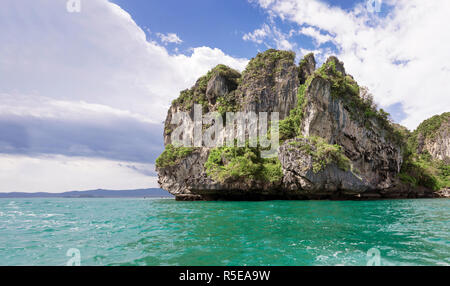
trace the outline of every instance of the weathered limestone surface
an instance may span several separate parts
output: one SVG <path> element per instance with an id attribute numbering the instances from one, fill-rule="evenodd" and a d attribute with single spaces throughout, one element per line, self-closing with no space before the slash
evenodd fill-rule
<path id="1" fill-rule="evenodd" d="M 198 81 L 185 98 L 200 98 L 204 111 L 217 111 L 224 102 L 239 111 L 270 112 L 280 112 L 280 119 L 286 118 L 298 103 L 297 93 L 300 85 L 310 80 L 305 93 L 306 103 L 304 107 L 300 131 L 303 137 L 287 140 L 279 149 L 278 156 L 284 176 L 280 181 L 271 182 L 254 179 L 231 179 L 221 183 L 216 182 L 207 175 L 205 167 L 211 148 L 200 147 L 171 166 L 157 167 L 160 185 L 181 200 L 254 200 L 277 199 L 368 199 L 393 198 L 449 197 L 449 189 L 438 192 L 419 187 L 413 189 L 400 182 L 397 176 L 401 169 L 403 161 L 402 151 L 404 146 L 390 137 L 387 129 L 375 119 L 363 122 L 354 116 L 348 102 L 342 98 L 332 96 L 332 83 L 329 79 L 315 75 L 316 63 L 313 55 L 307 55 L 298 68 L 294 62 L 294 56 L 286 52 L 280 55 L 277 51 L 269 51 L 264 54 L 260 54 L 250 62 L 246 71 L 241 75 L 234 71 L 224 69 L 213 71 L 205 82 Z M 295 142 L 315 148 L 307 139 L 312 136 L 322 137 L 328 144 L 341 145 L 343 154 L 349 159 L 351 167 L 346 170 L 334 163 L 330 163 L 318 172 L 313 170 L 314 157 L 305 149 L 292 147 Z M 437 137 L 421 140 L 420 148 L 428 150 L 433 157 L 442 160 L 450 158 L 450 142 L 449 121 L 440 127 Z M 170 123 L 175 112 L 188 110 L 191 120 L 193 116 L 192 107 L 187 100 L 178 100 L 173 103 L 168 112 L 165 124 L 164 141 L 166 145 L 171 143 L 170 136 L 175 127 Z M 345 71 L 344 64 L 334 57 L 330 57 L 326 63 L 332 63 L 338 73 L 352 79 Z"/>

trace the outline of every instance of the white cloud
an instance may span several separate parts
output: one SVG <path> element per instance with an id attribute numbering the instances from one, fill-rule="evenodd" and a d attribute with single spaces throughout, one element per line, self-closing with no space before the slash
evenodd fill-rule
<path id="1" fill-rule="evenodd" d="M 141 170 L 152 172 L 155 166 L 151 164 L 139 164 L 131 162 L 116 161 L 101 159 L 85 158 L 81 157 L 49 156 L 31 157 L 12 155 L 0 155 L 0 192 L 49 192 L 53 193 L 77 190 L 104 189 L 116 189 L 120 190 L 129 189 L 139 189 L 153 187 L 157 186 L 157 177 L 146 174 Z"/>
<path id="2" fill-rule="evenodd" d="M 300 48 L 300 54 L 302 59 L 305 55 L 306 55 L 310 53 L 314 53 L 315 58 L 317 62 L 324 62 L 326 59 L 328 54 L 324 54 L 322 50 L 318 49 L 313 50 Z"/>
<path id="3" fill-rule="evenodd" d="M 1 191 L 50 191 L 93 188 L 111 188 L 115 189 L 157 186 L 155 178 L 136 174 L 136 170 L 116 166 L 135 164 L 153 159 L 161 146 L 154 146 L 162 137 L 162 130 L 155 127 L 155 122 L 160 124 L 165 118 L 168 106 L 178 96 L 180 91 L 193 85 L 198 78 L 220 62 L 242 71 L 248 61 L 231 57 L 219 49 L 207 47 L 194 47 L 188 55 L 180 54 L 172 55 L 162 46 L 153 41 L 147 41 L 147 35 L 133 20 L 129 14 L 117 5 L 104 0 L 83 1 L 82 13 L 67 13 L 65 0 L 46 0 L 26 1 L 4 0 L 0 12 L 0 114 L 0 153 L 9 153 L 0 157 L 1 173 Z M 181 42 L 176 34 L 163 36 L 163 42 Z"/>
<path id="4" fill-rule="evenodd" d="M 7 0 L 0 11 L 0 26 L 9 28 L 0 29 L 0 93 L 33 95 L 68 101 L 83 101 L 90 104 L 99 104 L 141 115 L 160 122 L 165 118 L 167 108 L 172 100 L 178 96 L 180 91 L 192 85 L 198 77 L 204 74 L 216 64 L 225 63 L 241 71 L 247 63 L 247 59 L 236 59 L 227 55 L 220 50 L 207 47 L 199 47 L 192 49 L 191 55 L 172 55 L 163 47 L 154 42 L 148 42 L 144 31 L 134 22 L 129 14 L 116 5 L 104 0 L 84 1 L 82 13 L 67 13 L 64 0 L 15 1 Z"/>
<path id="5" fill-rule="evenodd" d="M 268 48 L 274 48 L 282 50 L 296 50 L 296 44 L 288 40 L 292 37 L 293 33 L 283 33 L 276 27 L 274 23 L 272 23 L 271 27 L 265 23 L 261 28 L 257 29 L 252 32 L 244 34 L 243 39 L 245 41 L 249 41 L 253 42 L 257 44 L 264 44 Z"/>
<path id="6" fill-rule="evenodd" d="M 301 34 L 312 37 L 316 42 L 316 44 L 320 46 L 322 44 L 327 42 L 332 41 L 332 37 L 329 35 L 323 34 L 319 31 L 321 30 L 316 29 L 313 27 L 304 27 L 298 32 Z"/>
<path id="7" fill-rule="evenodd" d="M 269 26 L 267 24 L 263 24 L 263 26 L 259 29 L 254 30 L 253 32 L 244 34 L 243 39 L 243 40 L 247 41 L 251 41 L 256 43 L 258 44 L 262 44 L 265 38 L 269 36 L 270 33 L 271 35 L 271 30 Z"/>
<path id="8" fill-rule="evenodd" d="M 363 4 L 348 12 L 316 0 L 259 0 L 260 6 L 268 10 L 269 15 L 277 15 L 282 19 L 294 22 L 302 26 L 312 26 L 331 35 L 333 43 L 339 48 L 338 57 L 344 61 L 348 72 L 352 73 L 360 84 L 368 86 L 374 94 L 377 101 L 385 107 L 401 101 L 407 116 L 401 123 L 413 130 L 423 120 L 431 116 L 450 110 L 450 73 L 448 69 L 450 60 L 450 33 L 448 33 L 448 16 L 450 12 L 450 1 L 444 0 L 429 1 L 409 0 L 389 1 L 385 3 L 393 7 L 390 13 L 385 19 L 375 13 L 369 13 Z"/>
<path id="9" fill-rule="evenodd" d="M 72 101 L 53 99 L 48 97 L 35 95 L 12 94 L 4 94 L 0 93 L 0 118 L 12 116 L 23 117 L 31 117 L 51 119 L 60 119 L 78 121 L 89 121 L 93 124 L 99 123 L 104 119 L 110 119 L 112 116 L 119 120 L 135 120 L 142 123 L 153 124 L 160 124 L 149 117 L 139 114 L 135 114 L 127 110 L 118 109 L 105 105 L 92 103 L 88 103 L 84 101 Z"/>
<path id="10" fill-rule="evenodd" d="M 26 154 L 34 156 L 38 154 L 61 154 L 75 156 L 101 157 L 110 159 L 131 160 L 142 162 L 153 162 L 163 149 L 162 136 L 163 129 L 162 124 L 153 122 L 150 118 L 137 114 L 103 105 L 83 102 L 56 100 L 49 98 L 37 96 L 12 95 L 0 94 L 0 152 L 14 154 Z"/>
<path id="11" fill-rule="evenodd" d="M 181 44 L 183 41 L 174 33 L 169 33 L 165 35 L 166 34 L 157 33 L 158 36 L 164 44 L 171 43 L 177 44 Z"/>

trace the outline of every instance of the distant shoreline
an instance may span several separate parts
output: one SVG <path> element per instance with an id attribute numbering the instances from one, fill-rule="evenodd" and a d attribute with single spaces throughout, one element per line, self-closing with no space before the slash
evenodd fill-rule
<path id="1" fill-rule="evenodd" d="M 3 198 L 171 198 L 175 197 L 162 189 L 156 188 L 152 188 L 148 189 L 126 190 L 102 190 L 104 189 L 81 191 L 73 191 L 58 193 L 39 192 L 35 193 L 14 192 L 4 193 L 0 193 L 0 199 Z"/>
<path id="2" fill-rule="evenodd" d="M 119 198 L 127 199 L 125 198 L 132 199 L 175 199 L 175 197 L 173 196 L 158 196 L 150 197 L 126 196 L 106 197 L 99 197 L 101 196 L 95 197 L 81 197 L 83 196 L 77 197 L 66 197 L 60 196 L 46 197 L 40 196 L 20 197 L 14 197 L 16 196 L 6 197 L 0 196 L 0 200 L 5 199 L 50 199 L 54 198 L 67 199 L 121 199 Z"/>

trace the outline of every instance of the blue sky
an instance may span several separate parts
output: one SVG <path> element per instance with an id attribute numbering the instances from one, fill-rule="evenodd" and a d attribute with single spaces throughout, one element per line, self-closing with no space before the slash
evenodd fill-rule
<path id="1" fill-rule="evenodd" d="M 153 163 L 162 150 L 162 124 L 171 101 L 215 65 L 222 63 L 242 71 L 250 59 L 259 52 L 271 48 L 296 51 L 298 61 L 305 53 L 314 52 L 320 64 L 333 54 L 344 62 L 347 72 L 353 75 L 360 85 L 368 87 L 378 105 L 391 113 L 394 120 L 413 130 L 424 119 L 450 110 L 450 34 L 447 30 L 449 25 L 450 0 L 382 0 L 380 12 L 369 8 L 366 1 L 296 0 L 234 0 L 224 1 L 202 0 L 183 1 L 175 0 L 80 0 L 81 8 L 78 14 L 67 11 L 66 2 L 75 0 L 40 0 L 28 1 L 2 0 L 0 7 L 0 127 L 0 192 L 17 191 L 33 192 L 42 191 L 58 192 L 62 191 L 103 188 L 110 189 L 132 189 L 158 186 Z"/>
<path id="2" fill-rule="evenodd" d="M 127 0 L 111 0 L 130 13 L 138 25 L 149 34 L 149 38 L 157 40 L 156 33 L 168 34 L 169 33 L 176 33 L 184 42 L 178 45 L 172 44 L 167 47 L 172 51 L 177 47 L 181 53 L 189 53 L 190 48 L 199 46 L 218 47 L 227 54 L 238 57 L 252 58 L 260 50 L 266 49 L 265 44 L 260 45 L 242 40 L 243 35 L 260 27 L 261 23 L 267 21 L 268 13 L 258 5 L 256 1 L 235 0 L 223 1 L 199 0 L 187 1 L 169 0 L 165 1 Z M 358 4 L 366 4 L 365 0 L 327 0 L 322 2 L 332 7 L 337 7 L 347 10 L 351 10 Z M 279 18 L 274 18 L 275 24 L 283 30 L 298 29 L 300 25 L 287 21 L 283 21 Z M 294 39 L 305 49 L 314 49 L 314 44 L 310 37 L 300 35 Z M 378 16 L 383 17 L 390 11 L 390 6 L 384 3 Z M 328 46 L 335 48 L 332 44 Z"/>
<path id="3" fill-rule="evenodd" d="M 244 34 L 259 28 L 262 23 L 267 21 L 268 13 L 255 2 L 239 0 L 221 1 L 202 0 L 188 1 L 169 0 L 165 1 L 125 0 L 112 0 L 129 13 L 140 27 L 147 33 L 149 40 L 161 41 L 157 33 L 165 34 L 174 33 L 184 42 L 178 44 L 170 43 L 165 46 L 171 53 L 182 53 L 189 54 L 191 48 L 201 46 L 218 47 L 227 54 L 235 57 L 246 58 L 253 58 L 256 53 L 274 46 L 268 46 L 264 43 L 260 44 L 242 40 Z M 330 6 L 335 6 L 347 11 L 351 10 L 358 4 L 367 4 L 364 0 L 328 0 L 322 1 Z M 405 116 L 400 102 L 384 107 L 396 122 L 401 122 Z M 302 48 L 309 50 L 314 50 L 315 46 L 312 38 L 304 35 L 298 35 L 291 38 Z M 298 24 L 275 18 L 274 23 L 282 30 L 287 31 L 300 28 Z M 384 18 L 392 8 L 384 2 L 378 15 Z M 331 52 L 337 53 L 337 47 L 332 43 L 326 43 L 321 47 L 329 48 Z"/>
<path id="4" fill-rule="evenodd" d="M 245 32 L 258 28 L 259 24 L 265 20 L 266 16 L 263 10 L 258 8 L 255 4 L 240 0 L 222 1 L 199 0 L 191 1 L 179 1 L 175 0 L 161 1 L 147 1 L 143 0 L 133 1 L 120 0 L 113 2 L 118 4 L 131 14 L 138 25 L 144 28 L 148 28 L 155 33 L 157 32 L 165 34 L 175 32 L 184 42 L 179 46 L 181 52 L 188 52 L 189 48 L 201 46 L 216 47 L 220 47 L 224 52 L 233 56 L 251 58 L 255 53 L 255 48 L 253 44 L 242 41 L 242 37 Z"/>
<path id="5" fill-rule="evenodd" d="M 232 56 L 250 58 L 254 57 L 257 52 L 267 48 L 262 44 L 258 45 L 252 42 L 247 42 L 242 40 L 243 35 L 260 27 L 261 23 L 265 22 L 268 17 L 267 12 L 254 2 L 242 0 L 217 1 L 205 0 L 184 1 L 172 0 L 162 1 L 131 0 L 112 0 L 131 14 L 136 23 L 148 33 L 150 29 L 149 37 L 158 41 L 155 33 L 175 33 L 184 41 L 179 45 L 171 44 L 167 48 L 172 51 L 177 47 L 181 53 L 189 53 L 190 48 L 199 46 L 218 47 L 226 53 Z M 343 1 L 333 1 L 329 0 L 323 2 L 349 10 L 362 1 L 347 0 Z M 310 49 L 314 48 L 311 38 L 300 36 L 296 38 L 303 48 Z M 274 22 L 284 30 L 289 30 L 299 26 L 294 23 L 284 22 L 277 17 Z"/>

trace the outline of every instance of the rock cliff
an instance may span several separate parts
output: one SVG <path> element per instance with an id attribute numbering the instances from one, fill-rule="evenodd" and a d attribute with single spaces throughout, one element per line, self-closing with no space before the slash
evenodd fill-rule
<path id="1" fill-rule="evenodd" d="M 449 112 L 434 116 L 432 118 L 428 119 L 421 123 L 413 135 L 413 140 L 415 140 L 417 145 L 417 152 L 420 154 L 427 152 L 431 155 L 433 159 L 446 161 L 450 163 L 450 112 Z"/>
<path id="2" fill-rule="evenodd" d="M 387 112 L 376 109 L 372 97 L 365 88 L 361 88 L 336 57 L 331 57 L 318 69 L 313 55 L 309 54 L 296 65 L 294 52 L 268 50 L 252 59 L 242 74 L 223 65 L 217 66 L 197 81 L 192 88 L 181 92 L 180 97 L 172 102 L 165 122 L 164 139 L 166 149 L 156 162 L 160 185 L 181 200 L 253 200 L 276 199 L 351 199 L 439 197 L 449 192 L 441 191 L 448 187 L 448 164 L 440 163 L 428 174 L 418 162 L 410 149 L 426 150 L 441 163 L 449 153 L 448 117 L 433 131 L 436 136 L 416 132 L 412 133 L 389 121 Z M 218 112 L 226 122 L 226 112 L 279 112 L 279 131 L 270 130 L 270 136 L 279 135 L 280 143 L 276 158 L 265 158 L 261 153 L 264 148 L 250 145 L 248 140 L 244 147 L 212 147 L 196 146 L 192 134 L 195 123 L 185 124 L 194 120 L 194 104 L 200 105 L 203 112 Z M 184 135 L 190 135 L 189 147 L 176 147 L 170 136 L 180 124 L 171 124 L 175 114 L 181 111 L 186 111 Z M 425 172 L 423 180 L 415 180 L 415 174 Z M 430 185 L 434 173 L 439 178 Z M 202 125 L 203 130 L 210 125 Z"/>

